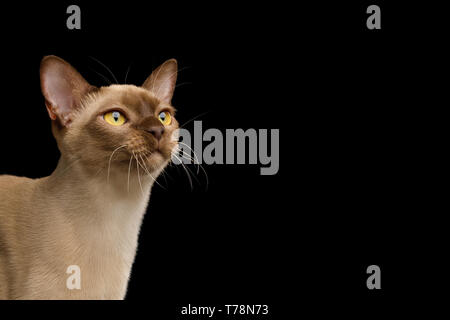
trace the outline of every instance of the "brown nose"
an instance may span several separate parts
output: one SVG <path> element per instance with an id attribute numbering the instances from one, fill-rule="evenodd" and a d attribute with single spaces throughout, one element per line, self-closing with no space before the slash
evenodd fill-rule
<path id="1" fill-rule="evenodd" d="M 148 129 L 147 128 L 147 132 L 151 133 L 157 140 L 160 140 L 164 132 L 164 127 L 159 125 L 157 126 L 153 126 Z"/>

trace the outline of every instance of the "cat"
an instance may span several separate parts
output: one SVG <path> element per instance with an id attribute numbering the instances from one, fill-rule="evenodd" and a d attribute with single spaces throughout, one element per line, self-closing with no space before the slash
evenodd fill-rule
<path id="1" fill-rule="evenodd" d="M 7 175 L 0 175 L 0 299 L 62 299 L 107 299 L 120 300 L 125 298 L 131 270 L 136 253 L 138 234 L 148 203 L 151 189 L 157 177 L 171 160 L 171 156 L 178 146 L 177 130 L 179 126 L 174 116 L 175 110 L 171 103 L 177 76 L 177 61 L 173 59 L 168 60 L 154 70 L 141 87 L 130 85 L 91 86 L 67 61 L 55 56 L 47 56 L 42 59 L 40 67 L 40 82 L 53 133 L 61 155 L 55 170 L 50 176 L 38 179 L 32 179 Z M 78 266 L 80 271 L 80 288 L 70 288 L 67 283 L 69 266 Z"/>

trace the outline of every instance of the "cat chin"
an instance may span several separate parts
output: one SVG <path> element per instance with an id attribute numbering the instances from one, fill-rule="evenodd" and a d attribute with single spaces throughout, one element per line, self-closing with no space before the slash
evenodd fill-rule
<path id="1" fill-rule="evenodd" d="M 162 169 L 168 164 L 169 160 L 159 151 L 156 151 L 152 153 L 147 157 L 147 166 L 150 170 L 154 172 Z"/>
<path id="2" fill-rule="evenodd" d="M 136 155 L 139 160 L 140 164 L 139 168 L 144 171 L 147 171 L 152 174 L 156 174 L 156 175 L 166 167 L 171 159 L 164 155 L 161 151 L 157 150 L 146 156 L 141 156 L 138 154 Z M 123 174 L 127 175 L 131 165 L 133 172 L 136 168 L 136 159 L 131 156 L 127 156 L 115 163 L 119 166 L 117 167 Z M 145 164 L 145 168 L 143 168 L 143 164 Z M 114 165 L 114 163 L 111 164 Z"/>

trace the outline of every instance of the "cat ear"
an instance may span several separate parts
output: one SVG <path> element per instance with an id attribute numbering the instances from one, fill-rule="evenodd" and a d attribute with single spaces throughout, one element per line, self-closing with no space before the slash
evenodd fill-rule
<path id="1" fill-rule="evenodd" d="M 72 120 L 71 115 L 80 105 L 81 99 L 93 88 L 71 65 L 59 57 L 53 56 L 47 56 L 42 59 L 40 67 L 40 79 L 42 92 L 45 98 L 45 102 L 49 115 L 52 120 L 58 119 L 63 126 L 67 126 Z"/>
<path id="2" fill-rule="evenodd" d="M 177 77 L 177 62 L 174 58 L 166 61 L 156 69 L 152 73 L 146 80 L 142 86 L 146 89 L 150 91 L 160 100 L 165 103 L 170 104 L 173 94 Z"/>

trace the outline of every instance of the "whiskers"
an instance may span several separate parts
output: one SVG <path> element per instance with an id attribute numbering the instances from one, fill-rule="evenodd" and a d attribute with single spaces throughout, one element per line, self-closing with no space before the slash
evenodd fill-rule
<path id="1" fill-rule="evenodd" d="M 189 167 L 187 167 L 183 161 L 183 158 L 187 160 L 191 163 L 197 166 L 197 176 L 201 169 L 206 179 L 206 186 L 205 190 L 207 190 L 209 185 L 209 179 L 206 171 L 199 161 L 198 157 L 193 149 L 186 144 L 182 142 L 178 142 L 177 146 L 172 150 L 172 157 L 178 160 L 178 161 L 182 166 L 187 176 L 192 192 L 193 188 L 193 181 L 191 175 L 197 182 L 197 183 L 201 184 L 199 180 L 198 180 L 196 176 Z M 180 148 L 180 144 L 187 148 L 193 153 L 193 157 L 188 154 L 182 149 Z"/>
<path id="2" fill-rule="evenodd" d="M 112 152 L 109 158 L 108 165 L 107 178 L 107 182 L 109 185 L 109 181 L 110 173 L 111 163 L 113 156 L 115 153 L 116 152 L 121 149 L 127 147 L 127 145 L 121 145 Z"/>
<path id="3" fill-rule="evenodd" d="M 136 160 L 137 164 L 137 173 L 139 185 L 142 193 L 142 196 L 145 196 L 145 194 L 143 190 L 141 181 L 140 176 L 139 168 L 140 164 L 139 161 L 134 152 L 133 151 L 133 155 Z"/>
<path id="4" fill-rule="evenodd" d="M 129 194 L 130 186 L 130 176 L 131 168 L 133 157 L 134 156 L 130 156 L 130 159 L 128 169 L 127 184 L 127 191 Z"/>
<path id="5" fill-rule="evenodd" d="M 190 119 L 178 127 L 180 128 L 180 129 L 184 127 L 191 122 L 211 112 L 212 111 L 207 111 L 202 113 L 201 113 L 194 117 Z"/>
<path id="6" fill-rule="evenodd" d="M 171 152 L 172 159 L 177 159 L 181 165 L 188 179 L 191 191 L 194 189 L 194 179 L 198 184 L 202 184 L 197 177 L 200 173 L 201 170 L 204 175 L 206 182 L 206 186 L 205 190 L 207 190 L 209 185 L 209 180 L 207 172 L 201 164 L 198 157 L 193 149 L 183 142 L 178 142 Z M 135 178 L 143 196 L 145 195 L 143 180 L 145 178 L 151 179 L 151 181 L 167 191 L 167 180 L 165 176 L 168 175 L 167 168 L 161 168 L 161 172 L 159 172 L 164 178 L 166 182 L 166 188 L 157 181 L 156 173 L 152 173 L 148 166 L 149 157 L 153 154 L 151 153 L 138 153 L 131 151 L 130 160 L 129 158 L 126 179 L 127 192 L 129 193 L 132 174 L 133 163 L 135 162 L 136 166 Z M 110 184 L 112 173 L 113 175 L 112 165 L 115 158 L 115 155 L 121 151 L 125 151 L 125 148 L 129 145 L 125 144 L 119 146 L 112 151 L 108 159 L 107 166 L 107 184 Z M 196 168 L 195 172 L 189 168 L 186 164 L 194 164 Z M 189 149 L 193 156 L 183 150 L 184 149 Z M 169 161 L 169 167 L 175 164 Z M 189 163 L 185 163 L 187 159 Z M 122 156 L 122 161 L 124 160 Z"/>
<path id="7" fill-rule="evenodd" d="M 162 186 L 162 185 L 158 183 L 156 179 L 149 171 L 145 161 L 141 154 L 139 154 L 139 156 L 142 162 L 142 166 L 137 156 L 135 155 L 136 160 L 138 165 L 142 167 L 147 174 L 153 181 L 153 182 L 157 184 L 162 188 L 165 190 L 168 190 Z M 148 161 L 148 156 L 147 159 Z"/>
<path id="8" fill-rule="evenodd" d="M 132 65 L 132 63 L 130 63 L 128 67 L 125 75 L 124 84 L 127 84 L 127 78 Z"/>
<path id="9" fill-rule="evenodd" d="M 127 178 L 127 192 L 130 193 L 130 182 L 132 174 L 132 170 L 133 162 L 136 161 L 136 171 L 137 181 L 139 185 L 143 197 L 145 194 L 142 181 L 143 177 L 148 177 L 155 183 L 165 190 L 168 190 L 158 182 L 156 177 L 151 173 L 147 165 L 148 158 L 151 154 L 151 153 L 146 157 L 142 154 L 131 151 L 130 159 L 128 163 Z M 114 159 L 114 155 L 128 146 L 129 145 L 125 144 L 121 145 L 114 149 L 108 159 L 107 172 L 107 185 L 110 181 L 112 163 Z M 141 173 L 142 169 L 144 174 L 143 176 Z M 98 173 L 102 170 L 100 169 Z"/>
<path id="10" fill-rule="evenodd" d="M 116 83 L 118 84 L 119 83 L 117 79 L 111 70 L 103 63 L 99 60 L 92 56 L 90 56 L 91 59 L 95 61 L 103 67 L 104 69 L 108 71 L 108 72 L 112 77 L 115 82 Z M 95 71 L 96 73 L 100 75 L 111 84 L 112 81 L 111 81 L 107 78 L 101 74 Z"/>

